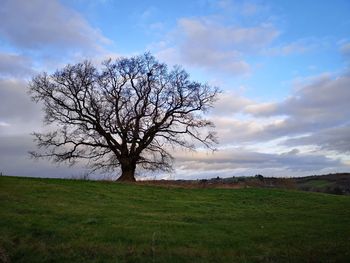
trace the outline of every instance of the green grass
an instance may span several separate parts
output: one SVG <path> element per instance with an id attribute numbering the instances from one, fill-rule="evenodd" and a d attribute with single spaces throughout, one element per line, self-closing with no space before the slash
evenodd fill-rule
<path id="1" fill-rule="evenodd" d="M 6 177 L 0 177 L 0 261 L 17 262 L 216 262 L 349 262 L 350 254 L 350 197 L 313 193 L 272 189 L 185 189 L 98 182 L 49 179 L 37 179 Z"/>
<path id="2" fill-rule="evenodd" d="M 323 180 L 319 179 L 317 180 L 310 180 L 304 183 L 304 185 L 312 187 L 320 188 L 324 188 L 333 186 L 334 184 L 334 182 L 331 182 L 327 180 Z"/>

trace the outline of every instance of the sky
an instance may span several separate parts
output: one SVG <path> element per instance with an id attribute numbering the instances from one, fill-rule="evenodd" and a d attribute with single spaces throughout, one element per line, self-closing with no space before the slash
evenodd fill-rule
<path id="1" fill-rule="evenodd" d="M 76 63 L 88 59 L 97 65 L 106 59 L 138 55 L 149 51 L 161 61 L 171 65 L 181 65 L 191 74 L 191 79 L 219 87 L 222 91 L 214 107 L 207 117 L 215 122 L 219 143 L 214 153 L 200 148 L 195 152 L 175 151 L 175 172 L 154 174 L 138 171 L 139 177 L 182 179 L 260 175 L 269 176 L 299 176 L 350 171 L 350 0 L 263 1 L 213 0 L 167 0 L 121 1 L 115 0 L 0 0 L 0 172 L 7 175 L 79 178 L 85 176 L 87 171 L 82 166 L 70 167 L 50 163 L 45 160 L 37 161 L 30 159 L 28 151 L 36 149 L 31 132 L 44 130 L 41 107 L 32 102 L 27 92 L 28 84 L 32 77 L 44 71 L 51 73 L 69 63 Z M 91 178 L 112 178 L 116 175 L 105 175 L 93 174 Z"/>

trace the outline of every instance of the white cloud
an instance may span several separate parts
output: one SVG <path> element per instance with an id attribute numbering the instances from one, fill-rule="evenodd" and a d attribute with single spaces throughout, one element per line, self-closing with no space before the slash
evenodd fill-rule
<path id="1" fill-rule="evenodd" d="M 255 103 L 255 102 L 236 93 L 227 91 L 218 95 L 218 100 L 214 103 L 214 107 L 212 111 L 213 116 L 214 115 L 218 115 L 233 116 L 233 114 L 240 112 L 243 108 L 247 107 L 251 104 Z"/>
<path id="2" fill-rule="evenodd" d="M 35 72 L 32 68 L 32 60 L 29 58 L 21 55 L 10 53 L 1 53 L 0 51 L 0 76 L 5 77 L 23 77 L 32 75 Z"/>
<path id="3" fill-rule="evenodd" d="M 0 135 L 7 134 L 28 134 L 32 132 L 36 129 L 41 126 L 41 115 L 42 117 L 40 106 L 32 102 L 27 92 L 27 88 L 28 83 L 26 81 L 15 79 L 0 79 L 0 120 L 9 125 L 0 125 Z"/>
<path id="4" fill-rule="evenodd" d="M 310 52 L 326 48 L 330 45 L 328 40 L 327 38 L 323 39 L 313 38 L 304 38 L 293 41 L 281 44 L 266 48 L 261 53 L 268 56 L 284 56 L 298 54 L 303 54 L 307 52 Z"/>
<path id="5" fill-rule="evenodd" d="M 282 144 L 289 146 L 308 145 L 314 145 L 319 147 L 319 149 L 324 150 L 331 151 L 335 151 L 339 153 L 350 153 L 350 124 L 346 126 L 335 127 L 322 130 L 314 133 L 310 135 L 304 136 L 297 138 L 289 139 Z"/>
<path id="6" fill-rule="evenodd" d="M 350 59 L 350 42 L 345 42 L 347 43 L 343 43 L 340 48 L 340 51 L 345 58 Z"/>
<path id="7" fill-rule="evenodd" d="M 78 178 L 88 171 L 81 167 L 70 167 L 62 165 L 58 166 L 49 162 L 46 160 L 41 160 L 35 161 L 30 158 L 28 151 L 36 149 L 32 138 L 28 135 L 7 135 L 9 136 L 0 135 L 0 172 L 7 175 L 20 176 L 45 177 L 68 178 Z"/>
<path id="8" fill-rule="evenodd" d="M 253 152 L 241 147 L 239 148 L 230 148 L 222 149 L 212 154 L 204 152 L 192 153 L 179 153 L 176 157 L 176 164 L 180 171 L 181 176 L 185 176 L 182 172 L 186 171 L 189 175 L 198 173 L 203 176 L 206 172 L 209 177 L 217 176 L 254 175 L 254 173 L 261 173 L 270 176 L 272 171 L 274 176 L 283 176 L 302 175 L 320 173 L 334 169 L 342 169 L 347 170 L 348 166 L 340 161 L 331 159 L 321 154 L 311 154 L 301 153 L 296 149 L 281 154 L 273 153 Z"/>
<path id="9" fill-rule="evenodd" d="M 350 52 L 350 42 L 345 42 L 347 43 L 343 43 L 340 50 L 342 50 L 340 51 L 346 54 L 349 54 Z"/>
<path id="10" fill-rule="evenodd" d="M 344 124 L 350 115 L 350 109 L 349 105 L 350 95 L 350 75 L 346 72 L 338 76 L 334 77 L 330 75 L 322 75 L 315 77 L 311 83 L 297 87 L 295 92 L 289 97 L 282 102 L 269 104 L 258 104 L 252 107 L 248 107 L 247 111 L 255 116 L 275 116 L 282 115 L 287 116 L 285 129 L 289 129 L 291 133 L 301 131 L 305 132 Z"/>
<path id="11" fill-rule="evenodd" d="M 271 24 L 263 24 L 253 27 L 242 27 L 226 25 L 217 22 L 213 19 L 207 18 L 195 19 L 183 18 L 178 21 L 177 28 L 170 41 L 168 41 L 167 46 L 158 51 L 158 57 L 176 63 L 181 62 L 187 65 L 199 67 L 209 71 L 213 71 L 232 74 L 235 75 L 246 74 L 251 71 L 251 67 L 245 59 L 245 55 L 255 52 L 268 45 L 280 34 Z"/>
<path id="12" fill-rule="evenodd" d="M 287 98 L 279 102 L 257 102 L 232 93 L 225 93 L 221 95 L 222 99 L 217 102 L 217 109 L 214 109 L 212 119 L 216 125 L 219 139 L 221 145 L 245 145 L 270 141 L 279 140 L 281 145 L 289 146 L 298 145 L 311 145 L 325 151 L 334 151 L 340 153 L 348 152 L 350 148 L 348 141 L 350 141 L 349 134 L 349 123 L 350 109 L 349 105 L 350 97 L 350 75 L 346 72 L 337 76 L 333 76 L 329 74 L 323 74 L 319 76 L 307 79 L 308 81 L 299 83 L 295 88 L 295 91 Z"/>
<path id="13" fill-rule="evenodd" d="M 1 19 L 0 28 L 0 36 L 7 41 L 19 48 L 34 49 L 38 49 L 52 47 L 59 49 L 66 48 L 75 48 L 93 50 L 99 50 L 102 46 L 110 41 L 101 34 L 99 30 L 90 26 L 86 20 L 78 13 L 62 5 L 59 1 L 55 0 L 48 1 L 44 0 L 33 0 L 29 1 L 23 0 L 2 0 L 0 7 L 0 15 Z"/>
<path id="14" fill-rule="evenodd" d="M 6 127 L 10 126 L 10 124 L 6 122 L 0 121 L 0 126 Z"/>
<path id="15" fill-rule="evenodd" d="M 245 27 L 227 26 L 217 23 L 210 19 L 191 19 L 183 18 L 178 21 L 179 28 L 183 31 L 189 42 L 195 42 L 195 44 L 204 43 L 209 47 L 217 47 L 228 48 L 233 47 L 240 50 L 259 48 L 268 44 L 277 37 L 279 33 L 272 25 L 266 24 L 267 25 L 262 24 L 254 27 Z"/>
<path id="16" fill-rule="evenodd" d="M 242 110 L 245 112 L 249 114 L 251 114 L 255 116 L 265 116 L 271 114 L 271 113 L 276 111 L 277 105 L 276 103 L 270 102 L 266 102 L 264 103 L 257 103 L 248 105 Z"/>

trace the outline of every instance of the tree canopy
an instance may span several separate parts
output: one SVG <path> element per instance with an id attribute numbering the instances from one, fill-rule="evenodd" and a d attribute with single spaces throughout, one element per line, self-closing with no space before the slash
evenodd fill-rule
<path id="1" fill-rule="evenodd" d="M 142 55 L 129 58 L 120 58 L 114 61 L 108 60 L 98 67 L 87 61 L 73 65 L 68 65 L 52 74 L 42 73 L 32 79 L 29 86 L 30 95 L 34 101 L 42 103 L 45 115 L 43 123 L 54 125 L 54 130 L 34 134 L 39 150 L 31 153 L 35 158 L 46 157 L 56 162 L 66 162 L 73 164 L 78 160 L 85 159 L 92 169 L 103 169 L 108 171 L 121 170 L 121 174 L 118 180 L 135 181 L 135 167 L 154 170 L 170 170 L 172 166 L 172 157 L 168 149 L 178 146 L 189 149 L 195 149 L 198 143 L 212 149 L 217 140 L 212 129 L 214 124 L 205 117 L 205 113 L 213 104 L 218 93 L 218 89 L 202 83 L 191 80 L 189 75 L 185 70 L 178 66 L 168 69 L 167 64 L 158 62 L 151 54 L 147 53 Z"/>

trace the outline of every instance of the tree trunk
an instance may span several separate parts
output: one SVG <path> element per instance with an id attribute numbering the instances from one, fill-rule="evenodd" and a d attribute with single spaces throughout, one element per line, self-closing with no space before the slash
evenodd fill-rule
<path id="1" fill-rule="evenodd" d="M 136 181 L 135 177 L 136 163 L 124 162 L 126 163 L 121 163 L 121 165 L 122 175 L 116 180 L 119 181 L 125 181 L 134 182 Z"/>

